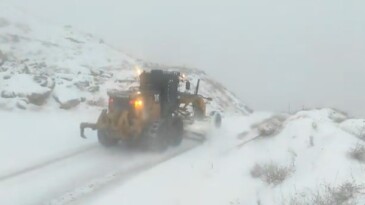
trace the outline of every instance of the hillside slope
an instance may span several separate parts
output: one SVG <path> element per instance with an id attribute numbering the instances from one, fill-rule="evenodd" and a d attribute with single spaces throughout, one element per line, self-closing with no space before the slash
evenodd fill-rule
<path id="1" fill-rule="evenodd" d="M 44 23 L 28 14 L 14 8 L 0 1 L 0 104 L 0 109 L 42 109 L 56 106 L 64 109 L 68 109 L 78 106 L 84 107 L 95 106 L 104 106 L 106 102 L 106 90 L 111 89 L 127 89 L 131 86 L 135 86 L 137 80 L 137 69 L 162 69 L 182 71 L 194 84 L 198 79 L 202 79 L 201 94 L 214 98 L 215 102 L 211 104 L 208 108 L 247 114 L 252 111 L 223 86 L 210 78 L 203 72 L 196 69 L 181 67 L 174 67 L 146 62 L 135 59 L 106 44 L 103 40 L 86 33 L 79 32 L 70 26 L 58 27 Z"/>

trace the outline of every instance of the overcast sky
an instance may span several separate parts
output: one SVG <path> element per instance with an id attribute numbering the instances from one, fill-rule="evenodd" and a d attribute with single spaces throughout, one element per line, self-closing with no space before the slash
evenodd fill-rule
<path id="1" fill-rule="evenodd" d="M 98 0 L 7 0 L 49 21 L 59 24 L 68 24 L 101 37 L 133 56 L 158 62 L 194 66 L 202 69 L 223 83 L 256 110 L 264 110 L 287 111 L 289 105 L 294 109 L 305 107 L 322 106 L 337 107 L 359 116 L 365 116 L 365 0 L 241 0 L 237 1 L 191 0 L 176 1 L 168 0 Z"/>

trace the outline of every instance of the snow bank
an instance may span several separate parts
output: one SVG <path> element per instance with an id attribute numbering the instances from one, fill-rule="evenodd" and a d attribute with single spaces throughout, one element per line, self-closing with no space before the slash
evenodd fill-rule
<path id="1" fill-rule="evenodd" d="M 365 120 L 363 119 L 350 119 L 348 120 L 347 120 L 342 123 L 341 123 L 340 127 L 347 132 L 356 136 L 363 140 L 365 140 Z"/>

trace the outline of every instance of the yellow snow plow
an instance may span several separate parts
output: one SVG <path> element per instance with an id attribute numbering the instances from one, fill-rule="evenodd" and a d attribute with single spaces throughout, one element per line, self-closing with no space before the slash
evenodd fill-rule
<path id="1" fill-rule="evenodd" d="M 81 137 L 85 138 L 85 129 L 89 128 L 97 131 L 98 141 L 105 146 L 111 146 L 116 144 L 120 141 L 125 141 L 145 145 L 151 149 L 160 150 L 166 149 L 169 145 L 174 146 L 178 146 L 181 142 L 186 131 L 184 128 L 198 121 L 202 121 L 213 122 L 215 127 L 220 127 L 222 120 L 221 114 L 217 112 L 213 112 L 208 117 L 206 114 L 206 103 L 212 99 L 204 97 L 198 94 L 200 81 L 199 79 L 194 93 L 177 91 L 182 80 L 180 72 L 171 72 L 159 70 L 153 70 L 148 72 L 142 72 L 139 77 L 139 88 L 134 90 L 120 91 L 108 91 L 109 101 L 108 109 L 102 111 L 96 123 L 81 123 L 80 126 Z M 190 82 L 187 81 L 185 87 L 188 92 L 190 89 Z"/>

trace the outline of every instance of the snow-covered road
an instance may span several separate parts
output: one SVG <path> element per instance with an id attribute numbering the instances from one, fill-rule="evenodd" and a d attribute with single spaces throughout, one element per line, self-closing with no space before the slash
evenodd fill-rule
<path id="1" fill-rule="evenodd" d="M 103 186 L 116 181 L 124 180 L 129 177 L 173 157 L 178 154 L 194 147 L 197 143 L 190 143 L 186 142 L 184 145 L 176 149 L 169 150 L 168 152 L 161 154 L 143 153 L 136 151 L 131 151 L 125 150 L 122 146 L 111 149 L 104 149 L 100 147 L 96 147 L 88 151 L 64 160 L 57 161 L 52 164 L 22 174 L 8 179 L 4 179 L 0 181 L 0 188 L 2 196 L 0 200 L 0 204 L 67 204 L 97 190 Z"/>
<path id="2" fill-rule="evenodd" d="M 318 109 L 320 110 L 303 111 L 290 115 L 277 116 L 270 113 L 257 112 L 248 116 L 225 116 L 221 129 L 210 133 L 203 144 L 186 139 L 180 147 L 170 149 L 163 153 L 151 153 L 128 149 L 122 145 L 107 149 L 98 145 L 95 133 L 88 132 L 89 139 L 84 140 L 79 137 L 78 122 L 83 121 L 91 121 L 96 118 L 92 112 L 79 110 L 74 112 L 1 112 L 0 125 L 0 204 L 13 205 L 66 204 L 70 205 L 139 204 L 181 205 L 190 204 L 261 204 L 265 205 L 280 204 L 317 204 L 313 200 L 337 203 L 364 204 L 365 146 L 363 139 L 364 120 L 358 119 L 349 119 L 333 109 Z M 251 140 L 258 135 L 262 137 Z"/>
<path id="3" fill-rule="evenodd" d="M 93 117 L 89 115 L 75 115 L 71 113 L 51 113 L 45 114 L 23 113 L 21 119 L 17 114 L 4 112 L 1 119 L 2 127 L 0 134 L 1 147 L 0 186 L 0 204 L 34 205 L 43 204 L 68 204 L 77 200 L 113 182 L 124 180 L 144 170 L 152 167 L 200 144 L 187 139 L 179 148 L 172 148 L 163 153 L 151 153 L 128 149 L 121 144 L 116 147 L 107 149 L 99 146 L 93 133 L 89 133 L 90 139 L 82 141 L 77 130 L 79 121 Z M 17 126 L 22 128 L 17 130 Z"/>

